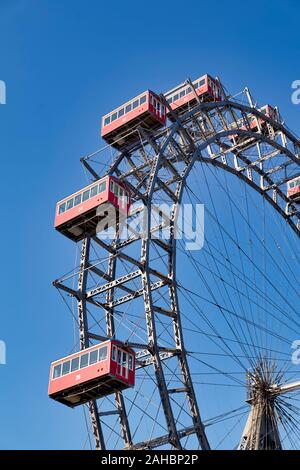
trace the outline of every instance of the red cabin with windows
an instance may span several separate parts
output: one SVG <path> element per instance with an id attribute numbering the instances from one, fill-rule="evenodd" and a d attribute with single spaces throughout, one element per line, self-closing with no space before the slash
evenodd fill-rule
<path id="1" fill-rule="evenodd" d="M 134 386 L 135 382 L 135 353 L 132 349 L 121 342 L 116 340 L 109 340 L 102 343 L 83 350 L 80 352 L 70 355 L 52 363 L 50 367 L 50 372 L 49 387 L 48 391 L 49 397 L 70 407 L 74 407 L 88 402 Z"/>
<path id="2" fill-rule="evenodd" d="M 264 114 L 271 119 L 277 122 L 281 121 L 280 120 L 279 115 L 277 108 L 273 108 L 273 107 L 269 105 L 266 105 L 259 109 L 260 112 Z M 250 122 L 250 128 L 255 132 L 259 131 L 259 127 L 258 122 L 261 127 L 263 131 L 266 127 L 266 122 L 263 118 L 259 117 L 253 117 Z"/>
<path id="3" fill-rule="evenodd" d="M 197 103 L 195 92 L 202 102 L 216 101 L 221 101 L 223 98 L 223 92 L 222 87 L 219 81 L 206 74 L 192 82 L 194 89 L 188 84 L 181 85 L 171 90 L 164 95 L 172 110 L 176 111 L 176 113 L 180 115 L 187 111 L 189 107 Z M 169 110 L 167 110 L 167 116 L 171 121 L 174 120 Z"/>
<path id="4" fill-rule="evenodd" d="M 121 183 L 118 179 L 112 176 L 106 176 L 100 180 L 89 185 L 77 192 L 58 202 L 56 207 L 55 224 L 55 228 L 64 235 L 76 242 L 84 238 L 88 235 L 92 236 L 96 234 L 97 225 L 101 218 L 106 217 L 107 226 L 114 226 L 121 215 L 127 216 L 130 208 L 131 200 L 130 193 L 125 184 Z M 110 211 L 108 209 L 114 207 L 113 217 L 109 218 Z M 100 207 L 105 215 L 98 215 Z M 106 215 L 104 212 L 105 208 L 107 210 Z"/>
<path id="5" fill-rule="evenodd" d="M 294 200 L 295 201 L 300 201 L 300 176 L 289 181 L 287 184 L 288 191 L 287 192 L 288 197 Z"/>
<path id="6" fill-rule="evenodd" d="M 278 109 L 276 106 L 275 108 L 268 104 L 260 108 L 260 113 L 261 112 L 267 116 L 271 119 L 277 122 L 280 122 L 280 118 Z M 263 119 L 262 121 L 264 122 Z"/>
<path id="7" fill-rule="evenodd" d="M 102 119 L 101 137 L 109 144 L 118 149 L 134 144 L 139 140 L 139 134 L 135 130 L 139 124 L 145 128 L 154 131 L 166 125 L 166 109 L 157 95 L 151 91 L 147 90 L 141 94 L 106 115 Z"/>
<path id="8" fill-rule="evenodd" d="M 262 133 L 266 134 L 269 132 L 268 128 L 267 123 L 264 118 L 251 115 L 249 118 L 249 126 L 252 132 L 259 132 L 261 128 Z M 257 110 L 264 114 L 271 119 L 279 123 L 280 123 L 280 118 L 279 114 L 278 109 L 273 107 L 268 104 Z M 246 146 L 251 138 L 252 137 L 235 134 L 230 136 L 230 140 L 239 144 L 244 143 Z M 243 126 L 239 129 L 243 130 L 247 130 L 247 126 Z"/>

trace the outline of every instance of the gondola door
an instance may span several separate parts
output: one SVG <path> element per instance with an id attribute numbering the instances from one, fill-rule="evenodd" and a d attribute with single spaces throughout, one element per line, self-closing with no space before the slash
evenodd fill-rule
<path id="1" fill-rule="evenodd" d="M 127 380 L 128 378 L 128 364 L 129 356 L 127 352 L 122 350 L 118 348 L 117 351 L 117 375 L 118 375 L 122 378 Z"/>

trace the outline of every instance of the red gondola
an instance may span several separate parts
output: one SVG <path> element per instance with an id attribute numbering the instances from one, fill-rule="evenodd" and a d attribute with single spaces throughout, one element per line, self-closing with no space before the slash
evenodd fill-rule
<path id="1" fill-rule="evenodd" d="M 121 342 L 116 340 L 109 340 L 91 347 L 51 363 L 49 385 L 48 391 L 49 397 L 57 401 L 70 407 L 74 407 L 88 402 L 134 386 L 135 382 L 135 353 L 132 349 Z"/>
<path id="2" fill-rule="evenodd" d="M 104 208 L 115 207 L 114 216 L 111 220 L 106 216 L 106 220 L 109 226 L 115 224 L 120 213 L 126 216 L 129 212 L 131 201 L 130 192 L 123 183 L 113 176 L 107 176 L 96 182 L 93 183 L 70 196 L 58 202 L 56 207 L 55 228 L 64 235 L 76 242 L 84 238 L 88 235 L 95 235 L 97 226 L 100 219 L 97 215 L 97 209 L 100 205 Z"/>
<path id="3" fill-rule="evenodd" d="M 279 116 L 278 109 L 271 106 L 267 104 L 258 110 L 264 114 L 271 119 L 277 122 L 281 121 L 280 120 Z M 253 117 L 250 122 L 250 128 L 256 133 L 259 129 L 259 124 L 261 127 L 263 131 L 266 127 L 266 122 L 263 118 L 259 117 Z"/>
<path id="4" fill-rule="evenodd" d="M 166 124 L 166 109 L 158 96 L 153 92 L 148 90 L 119 107 L 115 109 L 108 114 L 102 117 L 102 121 L 101 136 L 107 143 L 118 149 L 131 145 L 139 141 L 139 135 L 136 129 L 138 125 L 142 125 L 143 128 L 154 131 L 162 127 Z"/>
<path id="5" fill-rule="evenodd" d="M 202 102 L 216 101 L 221 101 L 223 98 L 223 92 L 222 87 L 219 81 L 206 74 L 192 82 L 194 89 L 188 84 L 182 84 L 164 94 L 164 95 L 172 110 L 176 111 L 176 113 L 180 115 L 187 111 L 190 107 L 197 103 L 195 92 Z M 170 120 L 174 120 L 169 110 L 167 110 L 167 116 Z"/>
<path id="6" fill-rule="evenodd" d="M 266 120 L 264 118 L 251 115 L 249 118 L 249 126 L 251 131 L 256 132 L 260 131 L 266 135 L 268 134 L 269 130 Z M 271 119 L 279 123 L 280 119 L 279 113 L 277 109 L 268 104 L 257 110 L 264 114 Z M 246 146 L 249 144 L 252 139 L 251 137 L 242 135 L 235 134 L 229 137 L 231 141 Z M 247 126 L 243 126 L 239 129 L 243 130 L 247 130 Z"/>
<path id="7" fill-rule="evenodd" d="M 295 201 L 300 201 L 300 177 L 298 177 L 291 180 L 287 183 L 288 191 L 287 190 L 288 196 L 288 197 L 294 200 Z"/>

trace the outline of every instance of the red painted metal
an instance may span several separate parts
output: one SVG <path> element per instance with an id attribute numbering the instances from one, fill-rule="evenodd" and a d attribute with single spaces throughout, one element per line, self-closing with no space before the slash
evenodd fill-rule
<path id="1" fill-rule="evenodd" d="M 64 199 L 58 202 L 56 208 L 55 221 L 54 225 L 56 229 L 69 238 L 76 242 L 82 239 L 88 235 L 92 235 L 96 234 L 96 228 L 99 218 L 97 215 L 97 209 L 101 204 L 104 207 L 112 206 L 116 209 L 115 218 L 111 220 L 112 225 L 120 214 L 127 215 L 129 211 L 131 202 L 130 192 L 123 183 L 113 176 L 107 176 L 102 179 L 85 187 L 79 191 Z"/>
<path id="2" fill-rule="evenodd" d="M 287 183 L 288 189 L 287 193 L 290 198 L 294 200 L 300 200 L 300 177 L 298 177 L 291 180 Z"/>
<path id="3" fill-rule="evenodd" d="M 139 140 L 139 135 L 136 129 L 139 124 L 152 131 L 162 128 L 166 123 L 166 110 L 159 97 L 152 90 L 148 90 L 102 117 L 101 136 L 107 143 L 119 149 L 127 145 L 130 145 Z"/>
<path id="4" fill-rule="evenodd" d="M 251 116 L 249 119 L 249 126 L 251 131 L 255 132 L 259 132 L 260 127 L 264 134 L 267 130 L 267 123 L 265 119 L 261 117 Z M 279 117 L 278 110 L 270 105 L 268 104 L 257 110 L 264 114 L 271 119 L 279 123 Z M 251 137 L 236 134 L 232 134 L 234 135 L 229 136 L 230 140 L 239 143 L 249 139 Z M 241 126 L 240 129 L 243 130 L 247 130 L 247 126 Z"/>
<path id="5" fill-rule="evenodd" d="M 135 386 L 135 353 L 132 349 L 121 342 L 116 340 L 109 340 L 102 343 L 73 354 L 51 363 L 49 383 L 48 391 L 49 397 L 68 406 L 73 407 L 83 404 L 91 400 L 103 397 L 111 394 L 115 392 Z"/>
<path id="6" fill-rule="evenodd" d="M 261 108 L 258 110 L 273 120 L 278 122 L 279 118 L 277 109 L 269 105 L 266 105 Z M 250 126 L 251 130 L 258 131 L 258 122 L 262 128 L 263 127 L 267 124 L 266 123 L 265 119 L 260 117 L 254 117 L 251 119 Z"/>
<path id="7" fill-rule="evenodd" d="M 222 87 L 219 81 L 206 74 L 192 82 L 195 90 L 188 84 L 186 83 L 171 90 L 164 95 L 172 110 L 173 110 L 180 114 L 186 111 L 191 105 L 196 103 L 197 100 L 195 94 L 204 102 L 215 101 L 221 101 L 223 98 L 223 94 Z M 168 119 L 173 119 L 168 109 L 167 112 Z"/>

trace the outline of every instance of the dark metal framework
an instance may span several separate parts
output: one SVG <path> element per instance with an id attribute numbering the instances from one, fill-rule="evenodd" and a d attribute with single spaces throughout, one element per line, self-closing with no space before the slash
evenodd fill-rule
<path id="1" fill-rule="evenodd" d="M 143 127 L 137 129 L 140 138 L 138 144 L 117 154 L 108 172 L 115 175 L 127 184 L 132 192 L 134 201 L 140 203 L 139 208 L 132 212 L 131 220 L 142 210 L 145 214 L 145 232 L 143 238 L 130 228 L 127 239 L 100 240 L 96 237 L 85 239 L 82 243 L 77 289 L 68 286 L 65 278 L 55 281 L 55 286 L 77 298 L 80 341 L 80 348 L 87 348 L 93 340 L 112 338 L 116 335 L 115 321 L 117 308 L 124 308 L 126 303 L 143 300 L 145 323 L 143 327 L 147 335 L 147 342 L 131 343 L 138 351 L 139 367 L 144 368 L 152 367 L 167 431 L 160 436 L 133 442 L 130 421 L 122 392 L 116 393 L 110 409 L 102 411 L 95 402 L 90 402 L 89 410 L 97 449 L 106 449 L 103 426 L 107 417 L 115 415 L 119 418 L 120 429 L 119 433 L 125 449 L 152 449 L 158 447 L 183 449 L 182 438 L 194 434 L 201 449 L 210 449 L 199 409 L 200 397 L 196 397 L 191 376 L 182 332 L 176 280 L 176 252 L 175 221 L 189 174 L 195 163 L 212 165 L 235 175 L 262 195 L 285 220 L 296 233 L 300 234 L 300 209 L 287 197 L 285 187 L 287 180 L 300 175 L 300 141 L 282 124 L 271 120 L 246 101 L 247 92 L 244 101 L 237 101 L 229 98 L 219 103 L 198 103 L 181 117 L 175 115 L 176 121 L 168 128 L 149 135 Z M 190 425 L 181 429 L 178 423 L 178 411 L 172 398 L 175 394 L 182 397 L 190 417 Z M 158 319 L 162 316 L 167 320 L 172 328 L 173 345 L 166 347 L 161 341 L 158 332 Z M 162 200 L 172 205 L 171 218 L 162 215 L 163 223 L 151 224 L 151 214 Z M 173 368 L 183 386 L 169 389 L 165 375 L 170 360 Z M 267 127 L 256 133 L 251 131 L 250 120 L 253 116 L 264 118 Z M 89 305 L 100 311 L 96 326 L 104 325 L 105 334 L 95 331 L 95 323 L 88 313 Z M 107 264 L 105 269 L 91 259 L 91 246 L 99 250 Z M 153 251 L 166 255 L 168 262 L 165 272 L 154 260 Z M 86 157 L 82 162 L 94 179 L 100 178 L 91 161 Z M 169 240 L 162 240 L 154 236 L 163 226 L 169 230 Z M 91 276 L 97 280 L 92 289 L 88 287 L 88 280 Z M 125 263 L 127 272 L 117 269 Z M 162 291 L 161 297 L 153 295 Z M 233 141 L 232 134 L 238 137 Z M 163 297 L 164 303 L 158 302 Z"/>

